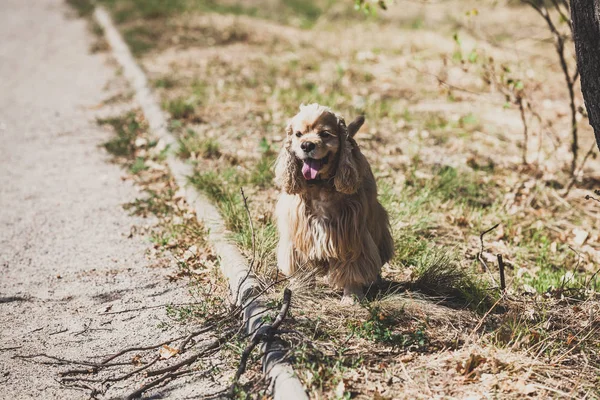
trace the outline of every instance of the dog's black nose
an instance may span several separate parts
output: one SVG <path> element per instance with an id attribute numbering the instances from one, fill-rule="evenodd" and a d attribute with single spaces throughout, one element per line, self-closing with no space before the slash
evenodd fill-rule
<path id="1" fill-rule="evenodd" d="M 307 153 L 315 149 L 316 145 L 314 143 L 310 142 L 305 142 L 301 143 L 301 149 Z"/>

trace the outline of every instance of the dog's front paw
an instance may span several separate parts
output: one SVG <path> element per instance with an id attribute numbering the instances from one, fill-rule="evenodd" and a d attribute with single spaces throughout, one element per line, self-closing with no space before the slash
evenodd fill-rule
<path id="1" fill-rule="evenodd" d="M 344 288 L 344 293 L 341 300 L 341 304 L 346 305 L 351 305 L 356 303 L 360 301 L 364 296 L 362 285 L 349 285 Z"/>
<path id="2" fill-rule="evenodd" d="M 346 306 L 350 306 L 355 304 L 359 301 L 358 300 L 355 296 L 349 296 L 343 295 L 341 299 L 340 304 Z"/>

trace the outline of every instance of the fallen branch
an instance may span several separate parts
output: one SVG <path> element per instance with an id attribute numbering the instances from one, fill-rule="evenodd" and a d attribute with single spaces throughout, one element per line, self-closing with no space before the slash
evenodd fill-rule
<path id="1" fill-rule="evenodd" d="M 246 370 L 248 358 L 257 345 L 263 342 L 269 342 L 273 340 L 274 336 L 278 334 L 278 328 L 286 317 L 291 303 L 291 297 L 292 293 L 290 289 L 286 288 L 284 291 L 282 306 L 278 315 L 273 323 L 274 324 L 266 324 L 257 329 L 252 338 L 252 340 L 245 349 L 242 354 L 239 366 L 229 391 L 230 397 L 233 397 L 235 389 L 239 383 L 239 379 Z"/>

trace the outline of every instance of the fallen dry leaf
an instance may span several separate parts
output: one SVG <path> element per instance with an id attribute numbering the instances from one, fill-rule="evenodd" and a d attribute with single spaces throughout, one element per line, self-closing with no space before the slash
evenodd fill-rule
<path id="1" fill-rule="evenodd" d="M 178 350 L 174 348 L 167 345 L 163 345 L 160 349 L 159 352 L 160 358 L 165 360 L 170 358 L 174 356 L 178 353 Z"/>

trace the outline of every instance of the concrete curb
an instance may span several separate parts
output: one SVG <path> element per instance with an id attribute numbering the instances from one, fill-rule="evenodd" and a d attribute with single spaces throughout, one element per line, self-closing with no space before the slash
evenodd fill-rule
<path id="1" fill-rule="evenodd" d="M 221 269 L 228 282 L 231 294 L 237 305 L 245 306 L 243 315 L 246 333 L 255 332 L 262 324 L 261 318 L 266 310 L 261 298 L 250 301 L 261 288 L 254 275 L 249 273 L 247 261 L 234 244 L 227 238 L 225 225 L 216 207 L 204 196 L 188 184 L 188 177 L 193 173 L 193 168 L 179 159 L 173 151 L 169 151 L 166 162 L 179 187 L 184 189 L 186 201 L 194 207 L 198 219 L 203 222 L 208 231 L 208 238 L 220 259 Z M 135 61 L 127 45 L 114 25 L 110 16 L 104 8 L 97 7 L 93 16 L 97 23 L 103 28 L 105 37 L 112 49 L 112 54 L 122 68 L 124 76 L 135 91 L 135 99 L 143 111 L 151 132 L 164 146 L 168 146 L 172 149 L 177 147 L 177 141 L 167 129 L 167 118 L 149 88 L 146 75 Z M 262 346 L 263 360 L 263 371 L 270 382 L 270 386 L 276 400 L 303 400 L 308 399 L 306 392 L 290 365 L 286 360 L 287 351 L 282 341 L 276 340 Z"/>

